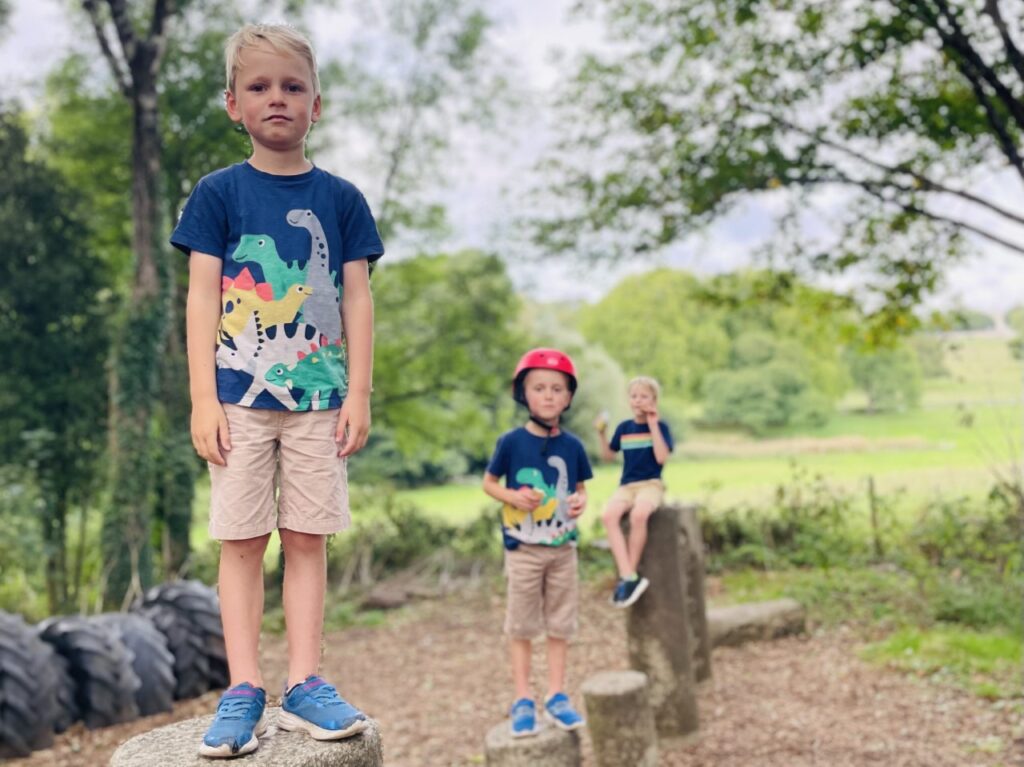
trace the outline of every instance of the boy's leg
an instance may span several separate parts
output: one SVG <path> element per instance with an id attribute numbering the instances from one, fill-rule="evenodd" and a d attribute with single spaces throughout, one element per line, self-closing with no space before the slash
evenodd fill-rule
<path id="1" fill-rule="evenodd" d="M 325 536 L 279 529 L 285 559 L 283 597 L 288 645 L 289 665 L 286 689 L 318 673 L 320 659 L 326 580 L 326 553 Z"/>
<path id="2" fill-rule="evenodd" d="M 621 528 L 621 519 L 631 509 L 631 502 L 613 496 L 602 514 L 602 520 L 604 524 L 609 547 L 613 555 L 617 570 L 620 578 L 626 578 L 634 572 L 634 566 L 632 565 L 626 540 Z"/>
<path id="3" fill-rule="evenodd" d="M 628 543 L 628 561 L 630 565 L 629 574 L 636 573 L 640 559 L 648 537 L 648 522 L 649 518 L 657 508 L 647 499 L 639 497 L 630 513 L 630 533 Z"/>
<path id="4" fill-rule="evenodd" d="M 530 639 L 510 638 L 509 646 L 515 695 L 516 699 L 529 698 L 531 694 L 530 687 L 530 679 L 532 644 Z"/>
<path id="5" fill-rule="evenodd" d="M 270 534 L 242 540 L 226 540 L 222 542 L 220 560 L 218 586 L 221 614 L 231 687 L 246 682 L 257 688 L 265 687 L 259 665 L 258 646 L 264 605 L 263 556 Z"/>
<path id="6" fill-rule="evenodd" d="M 547 645 L 548 685 L 547 699 L 565 689 L 568 641 L 560 637 L 547 636 Z"/>
<path id="7" fill-rule="evenodd" d="M 569 545 L 550 551 L 550 560 L 545 579 L 545 625 L 547 632 L 548 691 L 545 701 L 545 716 L 562 730 L 573 730 L 585 725 L 585 721 L 572 705 L 565 691 L 568 644 L 570 638 L 575 634 L 578 618 L 578 558 L 576 549 Z"/>

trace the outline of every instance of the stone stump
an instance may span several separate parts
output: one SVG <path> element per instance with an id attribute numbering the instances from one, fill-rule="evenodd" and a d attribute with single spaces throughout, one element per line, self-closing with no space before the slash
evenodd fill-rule
<path id="1" fill-rule="evenodd" d="M 649 685 L 649 696 L 659 736 L 668 737 L 686 735 L 696 731 L 699 725 L 691 649 L 689 618 L 686 602 L 686 575 L 680 562 L 680 531 L 679 510 L 673 506 L 661 506 L 648 520 L 648 538 L 638 569 L 651 581 L 647 592 L 627 612 L 627 631 L 630 668 L 646 673 Z M 628 514 L 622 525 L 628 530 Z"/>
<path id="2" fill-rule="evenodd" d="M 596 674 L 586 679 L 582 686 L 586 707 L 588 724 L 597 767 L 658 767 L 657 737 L 654 719 L 648 696 L 648 681 L 645 674 L 635 671 L 611 671 Z"/>
<path id="3" fill-rule="evenodd" d="M 232 760 L 211 760 L 198 755 L 198 749 L 204 733 L 213 719 L 213 715 L 195 718 L 168 725 L 134 737 L 117 748 L 109 763 L 110 767 L 209 767 L 216 762 L 229 762 L 234 765 L 273 767 L 380 767 L 384 764 L 380 732 L 377 723 L 371 719 L 369 728 L 361 734 L 339 741 L 315 741 L 306 734 L 281 730 L 274 726 L 279 708 L 269 708 L 267 715 L 270 726 L 266 735 L 260 738 L 260 746 L 254 753 Z"/>
<path id="4" fill-rule="evenodd" d="M 522 738 L 513 738 L 509 730 L 509 721 L 504 721 L 492 727 L 485 737 L 486 767 L 580 767 L 581 763 L 580 741 L 577 731 L 565 732 L 551 725 L 541 727 L 536 735 Z"/>
<path id="5" fill-rule="evenodd" d="M 712 674 L 711 657 L 711 644 L 708 625 L 705 592 L 705 569 L 704 544 L 698 516 L 698 508 L 694 505 L 680 506 L 680 553 L 685 574 L 685 585 L 691 630 L 691 649 L 693 653 L 693 666 L 695 679 L 698 683 L 710 679 Z"/>

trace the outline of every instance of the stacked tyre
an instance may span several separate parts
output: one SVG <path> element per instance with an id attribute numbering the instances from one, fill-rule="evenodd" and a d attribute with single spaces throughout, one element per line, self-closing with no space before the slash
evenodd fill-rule
<path id="1" fill-rule="evenodd" d="M 218 596 L 213 589 L 198 581 L 191 580 L 166 583 L 151 588 L 133 608 L 133 612 L 144 616 L 164 634 L 174 659 L 175 697 L 179 699 L 198 696 L 208 690 L 225 687 L 229 680 Z"/>
<path id="2" fill-rule="evenodd" d="M 34 750 L 49 747 L 53 742 L 53 725 L 58 717 L 58 675 L 53 664 L 49 663 L 51 655 L 32 627 L 26 624 L 21 617 L 0 612 L 0 759 L 26 756 Z"/>
<path id="3" fill-rule="evenodd" d="M 217 592 L 198 581 L 183 581 L 159 585 L 148 591 L 129 614 L 115 613 L 89 617 L 67 616 L 50 618 L 33 627 L 18 616 L 0 611 L 0 759 L 20 757 L 53 744 L 53 732 L 62 732 L 80 719 L 90 729 L 124 722 L 143 716 L 172 710 L 174 699 L 192 697 L 227 685 L 228 674 Z"/>

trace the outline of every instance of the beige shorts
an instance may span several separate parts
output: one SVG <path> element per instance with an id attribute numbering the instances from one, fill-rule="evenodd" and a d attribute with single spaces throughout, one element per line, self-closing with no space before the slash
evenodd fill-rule
<path id="1" fill-rule="evenodd" d="M 621 485 L 613 494 L 609 503 L 626 503 L 631 507 L 639 501 L 649 502 L 655 510 L 660 506 L 664 497 L 665 487 L 662 479 L 649 479 Z"/>
<path id="2" fill-rule="evenodd" d="M 578 572 L 576 547 L 569 545 L 555 546 L 533 545 L 523 543 L 514 550 L 505 550 L 505 569 L 507 580 L 507 610 L 504 631 L 513 639 L 533 639 L 544 634 L 556 638 L 569 639 L 574 635 L 577 627 L 578 599 Z"/>
<path id="3" fill-rule="evenodd" d="M 347 528 L 350 524 L 346 460 L 337 456 L 339 447 L 335 441 L 339 410 L 299 412 L 258 409 L 224 404 L 232 449 L 226 455 L 227 466 L 209 464 L 211 477 L 211 503 L 209 529 L 211 539 L 236 540 L 258 537 L 279 528 L 312 534 L 332 534 Z"/>

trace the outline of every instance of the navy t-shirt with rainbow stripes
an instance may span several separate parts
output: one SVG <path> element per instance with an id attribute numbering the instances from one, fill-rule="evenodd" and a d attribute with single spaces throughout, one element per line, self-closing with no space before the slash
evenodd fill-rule
<path id="1" fill-rule="evenodd" d="M 653 479 L 661 479 L 662 465 L 657 462 L 654 454 L 651 434 L 647 423 L 638 423 L 634 420 L 625 420 L 618 425 L 609 444 L 611 450 L 617 452 L 621 449 L 623 453 L 624 464 L 620 484 L 625 485 L 630 483 Z M 667 424 L 659 420 L 658 425 L 662 435 L 670 451 L 674 449 L 674 445 L 670 430 Z"/>

